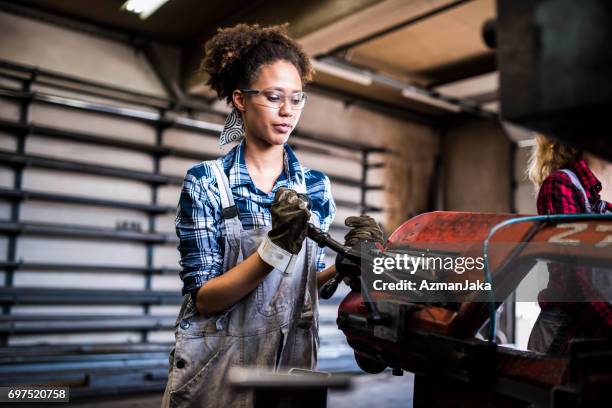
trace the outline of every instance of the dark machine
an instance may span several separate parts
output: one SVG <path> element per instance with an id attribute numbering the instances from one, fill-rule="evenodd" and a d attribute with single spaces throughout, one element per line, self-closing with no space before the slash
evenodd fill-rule
<path id="1" fill-rule="evenodd" d="M 511 214 L 490 214 L 435 212 L 420 215 L 406 222 L 391 234 L 386 244 L 346 248 L 312 227 L 308 237 L 337 252 L 337 276 L 321 289 L 321 297 L 329 297 L 343 280 L 351 286 L 351 291 L 340 304 L 337 322 L 355 353 L 356 361 L 365 372 L 376 373 L 390 367 L 398 376 L 405 370 L 415 373 L 414 407 L 595 407 L 612 405 L 612 343 L 611 338 L 574 340 L 567 355 L 550 355 L 502 347 L 496 340 L 496 313 L 503 301 L 511 295 L 537 262 L 546 262 L 610 270 L 612 263 L 612 215 L 594 215 L 524 217 Z M 504 119 L 543 133 L 612 161 L 611 125 L 608 116 L 612 106 L 612 46 L 612 3 L 605 0 L 497 0 L 498 19 L 485 24 L 484 31 L 485 42 L 496 49 L 500 74 L 501 110 Z M 485 268 L 477 273 L 462 274 L 460 280 L 486 280 L 493 289 L 477 294 L 464 293 L 460 298 L 420 299 L 416 290 L 408 297 L 372 289 L 372 259 L 392 253 L 413 256 L 439 254 L 480 256 L 487 260 Z M 434 276 L 439 281 L 458 279 L 456 273 Z M 387 280 L 400 280 L 401 271 L 384 274 Z M 432 276 L 432 271 L 423 270 L 420 277 Z"/>
<path id="2" fill-rule="evenodd" d="M 612 70 L 612 3 L 606 0 L 497 0 L 497 20 L 485 25 L 485 40 L 491 46 L 495 46 L 500 77 L 501 112 L 504 119 L 546 134 L 612 161 L 612 126 L 608 116 L 612 106 L 612 82 L 609 77 Z"/>

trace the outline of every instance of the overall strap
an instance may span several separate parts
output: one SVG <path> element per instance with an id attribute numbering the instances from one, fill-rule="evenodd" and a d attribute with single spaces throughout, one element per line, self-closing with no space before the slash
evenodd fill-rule
<path id="1" fill-rule="evenodd" d="M 226 236 L 226 242 L 234 249 L 239 248 L 240 242 L 240 235 L 242 228 L 238 215 L 238 210 L 233 199 L 233 194 L 230 187 L 229 181 L 224 171 L 221 160 L 211 161 L 212 166 L 211 166 L 216 178 L 221 200 L 223 222 L 225 226 Z"/>
<path id="2" fill-rule="evenodd" d="M 305 179 L 305 175 L 303 169 L 301 165 L 299 165 L 299 169 L 296 176 L 297 180 L 296 184 L 294 186 L 294 190 L 298 193 L 307 194 Z"/>
<path id="3" fill-rule="evenodd" d="M 242 229 L 242 225 L 238 216 L 238 210 L 233 199 L 233 194 L 231 190 L 229 181 L 223 167 L 222 159 L 210 161 L 212 169 L 216 177 L 221 202 L 223 223 L 225 227 L 225 238 L 223 262 L 223 272 L 227 271 L 237 264 L 240 253 L 240 240 Z M 217 318 L 215 322 L 217 330 L 222 330 L 227 321 L 228 314 L 239 304 L 235 304 L 225 311 Z"/>
<path id="4" fill-rule="evenodd" d="M 583 196 L 585 208 L 587 213 L 592 213 L 593 211 L 592 207 L 589 201 L 588 196 L 584 188 L 578 178 L 574 172 L 568 169 L 561 169 L 561 171 L 570 177 L 571 180 L 575 187 L 580 191 Z"/>
<path id="5" fill-rule="evenodd" d="M 211 161 L 212 169 L 215 174 L 215 176 L 219 190 L 222 208 L 222 214 L 224 219 L 232 218 L 238 215 L 238 213 L 233 199 L 233 195 L 229 183 L 229 181 L 224 171 L 222 163 L 218 160 Z"/>

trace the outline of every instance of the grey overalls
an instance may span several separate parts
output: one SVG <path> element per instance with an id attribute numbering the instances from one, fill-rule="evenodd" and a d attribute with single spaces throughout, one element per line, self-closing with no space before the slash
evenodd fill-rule
<path id="1" fill-rule="evenodd" d="M 249 407 L 253 405 L 252 393 L 231 389 L 226 379 L 227 371 L 233 366 L 264 366 L 278 371 L 296 367 L 315 369 L 318 344 L 318 296 L 316 284 L 316 243 L 306 238 L 293 269 L 284 273 L 276 269 L 272 270 L 256 289 L 231 308 L 216 316 L 204 317 L 198 313 L 189 294 L 185 295 L 175 326 L 175 348 L 170 352 L 168 380 L 161 407 Z M 211 162 L 218 183 L 224 218 L 224 250 L 223 271 L 229 270 L 255 251 L 270 227 L 244 231 L 239 220 L 228 179 L 220 159 Z M 306 193 L 303 169 L 298 174 L 299 183 L 293 187 L 299 193 Z M 319 221 L 314 213 L 311 222 L 320 227 Z"/>

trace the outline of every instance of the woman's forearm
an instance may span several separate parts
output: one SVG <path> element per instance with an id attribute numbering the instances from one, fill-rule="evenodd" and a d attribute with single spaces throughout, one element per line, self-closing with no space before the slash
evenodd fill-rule
<path id="1" fill-rule="evenodd" d="M 334 276 L 336 272 L 336 268 L 335 264 L 334 264 L 318 273 L 317 274 L 317 288 L 319 288 L 330 279 Z"/>
<path id="2" fill-rule="evenodd" d="M 237 303 L 244 297 L 256 288 L 263 279 L 272 271 L 273 267 L 264 262 L 256 251 L 242 262 L 226 272 L 219 276 L 214 278 L 207 282 L 198 290 L 196 298 L 196 307 L 201 314 L 205 316 L 210 316 L 218 313 Z"/>
<path id="3" fill-rule="evenodd" d="M 233 268 L 219 276 L 214 278 L 207 282 L 198 290 L 196 298 L 196 307 L 200 313 L 205 316 L 211 316 L 220 312 L 237 303 L 244 297 L 254 290 L 273 268 L 262 260 L 257 252 L 255 252 Z M 317 273 L 317 288 L 319 288 L 336 274 L 336 267 L 333 265 Z"/>

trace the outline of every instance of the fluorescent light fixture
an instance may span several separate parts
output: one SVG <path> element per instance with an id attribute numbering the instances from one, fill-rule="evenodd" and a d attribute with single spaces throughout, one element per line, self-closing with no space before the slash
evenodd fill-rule
<path id="1" fill-rule="evenodd" d="M 535 145 L 534 132 L 531 130 L 524 127 L 511 122 L 506 121 L 502 121 L 501 124 L 507 136 L 521 148 L 531 147 Z"/>
<path id="2" fill-rule="evenodd" d="M 366 74 L 358 72 L 345 68 L 320 61 L 313 59 L 312 58 L 311 63 L 315 70 L 323 73 L 343 79 L 352 82 L 365 86 L 370 86 L 373 81 L 372 77 Z"/>
<path id="3" fill-rule="evenodd" d="M 482 94 L 489 92 L 493 92 L 498 89 L 499 83 L 499 72 L 493 72 L 491 73 L 485 74 L 469 78 L 446 84 L 434 88 L 436 91 L 442 94 L 459 98 L 469 98 L 470 96 Z"/>
<path id="4" fill-rule="evenodd" d="M 532 147 L 536 145 L 535 139 L 525 139 L 527 140 L 522 140 L 518 141 L 518 146 L 519 148 L 523 148 Z"/>
<path id="5" fill-rule="evenodd" d="M 453 104 L 431 96 L 415 87 L 409 86 L 410 87 L 403 88 L 401 92 L 402 96 L 409 99 L 417 101 L 422 102 L 429 105 L 438 107 L 449 111 L 456 112 L 461 112 L 461 108 L 459 105 Z"/>
<path id="6" fill-rule="evenodd" d="M 164 4 L 169 0 L 128 0 L 122 5 L 121 10 L 126 10 L 133 13 L 138 14 L 141 20 L 143 20 L 147 18 L 160 8 Z"/>
<path id="7" fill-rule="evenodd" d="M 482 105 L 481 104 L 481 108 L 487 111 L 494 113 L 499 113 L 499 109 L 500 105 L 499 101 L 492 101 L 494 102 L 489 102 Z"/>

